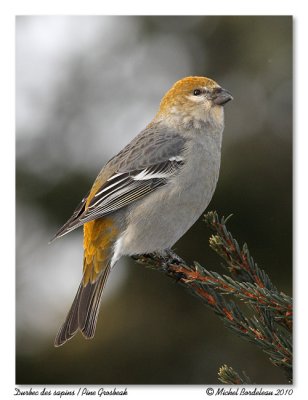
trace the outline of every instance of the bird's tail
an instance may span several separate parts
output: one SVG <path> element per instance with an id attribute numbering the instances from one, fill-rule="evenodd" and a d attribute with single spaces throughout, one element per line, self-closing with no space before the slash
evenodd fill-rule
<path id="1" fill-rule="evenodd" d="M 84 285 L 84 280 L 82 280 L 72 305 L 65 321 L 58 333 L 55 339 L 54 345 L 57 347 L 64 344 L 76 334 L 79 329 L 86 339 L 90 339 L 94 336 L 99 309 L 102 293 L 104 287 L 110 271 L 110 262 L 100 274 L 94 282 L 88 281 L 86 285 Z"/>

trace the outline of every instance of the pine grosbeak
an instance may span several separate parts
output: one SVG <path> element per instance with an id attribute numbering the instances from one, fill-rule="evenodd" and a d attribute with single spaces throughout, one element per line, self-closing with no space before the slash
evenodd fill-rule
<path id="1" fill-rule="evenodd" d="M 162 99 L 159 110 L 152 122 L 121 151 L 104 166 L 95 181 L 88 195 L 84 197 L 72 216 L 53 238 L 58 238 L 83 225 L 84 229 L 84 250 L 83 277 L 68 315 L 55 340 L 55 346 L 62 345 L 80 330 L 86 339 L 94 336 L 102 292 L 111 269 L 121 256 L 143 254 L 157 252 L 163 254 L 165 249 L 170 249 L 195 222 L 209 204 L 217 183 L 220 165 L 222 136 L 224 125 L 224 105 L 233 98 L 231 94 L 209 78 L 201 77 L 187 77 L 175 83 Z"/>

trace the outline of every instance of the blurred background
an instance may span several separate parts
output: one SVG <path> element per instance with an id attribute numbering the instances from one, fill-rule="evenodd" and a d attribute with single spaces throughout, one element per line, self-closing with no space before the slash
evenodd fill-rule
<path id="1" fill-rule="evenodd" d="M 233 94 L 235 100 L 226 106 L 221 172 L 217 189 L 209 208 L 223 215 L 234 214 L 228 226 L 240 243 L 246 241 L 255 260 L 264 268 L 281 291 L 292 295 L 292 17 L 136 17 L 132 16 L 58 17 L 26 17 L 16 18 L 16 197 L 16 261 L 16 384 L 201 384 L 218 383 L 217 370 L 225 363 L 240 371 L 245 370 L 255 383 L 270 384 L 287 383 L 281 371 L 274 367 L 264 353 L 227 330 L 219 319 L 198 300 L 164 275 L 139 265 L 128 258 L 121 260 L 112 272 L 104 294 L 95 339 L 87 342 L 79 335 L 62 348 L 53 348 L 53 340 L 68 311 L 80 281 L 82 269 L 82 229 L 78 230 L 48 246 L 48 241 L 70 215 L 90 186 L 103 165 L 138 133 L 154 116 L 162 96 L 176 80 L 189 75 L 206 75 L 216 80 Z M 187 262 L 197 260 L 209 269 L 222 273 L 221 260 L 209 249 L 208 240 L 210 233 L 201 218 L 176 245 L 175 249 Z"/>

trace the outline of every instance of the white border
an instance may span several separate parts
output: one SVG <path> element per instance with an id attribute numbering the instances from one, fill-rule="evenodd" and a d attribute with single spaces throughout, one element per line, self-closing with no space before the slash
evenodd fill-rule
<path id="1" fill-rule="evenodd" d="M 14 398 L 15 364 L 14 360 L 15 346 L 14 340 L 15 336 L 15 287 L 14 283 L 15 257 L 15 238 L 14 207 L 15 201 L 14 186 L 15 143 L 14 134 L 14 45 L 15 15 L 96 15 L 145 15 L 150 14 L 167 15 L 294 15 L 294 21 L 294 134 L 294 164 L 295 170 L 294 215 L 295 219 L 294 256 L 296 306 L 296 354 L 297 360 L 296 379 L 293 398 L 303 398 L 305 391 L 307 348 L 306 344 L 307 326 L 307 257 L 306 244 L 308 235 L 307 224 L 308 205 L 307 186 L 307 146 L 308 130 L 306 126 L 307 102 L 307 75 L 308 71 L 307 58 L 307 15 L 305 8 L 305 1 L 271 0 L 259 0 L 254 2 L 245 0 L 194 1 L 184 2 L 156 1 L 151 4 L 134 0 L 124 2 L 94 0 L 80 1 L 75 0 L 63 1 L 20 0 L 1 5 L 0 15 L 1 83 L 1 137 L 2 141 L 1 164 L 1 208 L 2 214 L 1 245 L 2 258 L 1 273 L 2 282 L 1 289 L 2 320 L 1 335 L 2 352 L 1 363 L 1 395 L 7 399 Z M 193 398 L 202 399 L 206 398 L 203 386 L 158 386 L 152 387 L 136 386 L 129 389 L 129 399 L 152 398 L 164 395 L 179 399 Z"/>

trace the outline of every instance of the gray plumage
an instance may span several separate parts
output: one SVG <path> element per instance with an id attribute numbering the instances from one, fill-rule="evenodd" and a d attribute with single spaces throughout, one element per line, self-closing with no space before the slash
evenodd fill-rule
<path id="1" fill-rule="evenodd" d="M 230 93 L 223 89 L 215 82 L 207 78 L 199 77 L 188 77 L 176 83 L 163 98 L 160 109 L 152 122 L 121 151 L 106 164 L 97 177 L 89 193 L 78 206 L 71 217 L 55 235 L 54 239 L 62 236 L 83 225 L 88 226 L 90 221 L 109 221 L 105 229 L 112 230 L 107 234 L 108 240 L 97 242 L 97 235 L 105 233 L 85 229 L 85 275 L 90 267 L 95 269 L 94 278 L 82 281 L 68 315 L 55 340 L 56 347 L 62 345 L 80 330 L 87 339 L 94 336 L 102 292 L 110 270 L 121 256 L 142 254 L 154 252 L 164 253 L 165 249 L 170 249 L 196 221 L 209 204 L 217 184 L 220 166 L 222 135 L 224 127 L 224 112 L 222 106 L 232 99 Z M 101 251 L 98 243 L 107 243 L 107 258 L 99 258 L 99 264 L 93 251 Z M 91 252 L 86 254 L 90 242 Z M 93 253 L 93 266 L 91 259 Z"/>
<path id="2" fill-rule="evenodd" d="M 51 242 L 57 238 L 63 236 L 87 222 L 102 217 L 118 210 L 138 200 L 152 192 L 158 187 L 166 184 L 169 180 L 178 170 L 183 165 L 183 161 L 172 159 L 182 154 L 185 148 L 186 139 L 165 128 L 161 133 L 157 133 L 157 127 L 149 127 L 144 130 L 120 152 L 107 163 L 98 176 L 96 182 L 104 181 L 89 204 L 87 209 L 85 209 L 86 195 L 78 206 L 72 216 L 62 228 L 56 233 Z M 145 170 L 159 177 L 151 179 L 135 179 Z M 102 179 L 102 175 L 109 169 L 116 171 L 106 180 Z"/>
<path id="3" fill-rule="evenodd" d="M 184 160 L 179 174 L 175 174 L 169 178 L 165 187 L 158 188 L 155 192 L 134 204 L 127 212 L 127 228 L 120 237 L 121 244 L 118 256 L 140 254 L 157 251 L 162 251 L 167 248 L 171 248 L 182 235 L 192 226 L 209 204 L 216 186 L 219 174 L 222 134 L 223 126 L 216 128 L 215 135 L 199 130 L 195 130 L 192 137 L 186 137 L 185 145 L 178 155 Z"/>
<path id="4" fill-rule="evenodd" d="M 110 272 L 110 264 L 107 267 L 99 277 L 97 281 L 93 284 L 89 283 L 85 286 L 81 282 L 70 310 L 64 323 L 61 327 L 55 339 L 54 344 L 57 347 L 61 345 L 75 335 L 79 329 L 87 339 L 93 338 L 95 331 L 101 297 L 103 289 Z"/>

